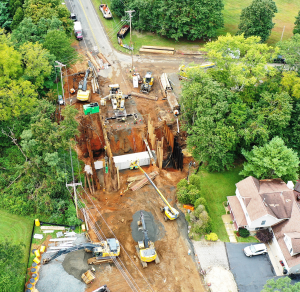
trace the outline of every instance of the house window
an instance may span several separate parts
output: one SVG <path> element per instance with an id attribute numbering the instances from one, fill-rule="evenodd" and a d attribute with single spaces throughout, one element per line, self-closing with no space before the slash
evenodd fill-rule
<path id="1" fill-rule="evenodd" d="M 267 220 L 263 220 L 261 223 L 261 225 L 265 225 L 266 221 Z"/>

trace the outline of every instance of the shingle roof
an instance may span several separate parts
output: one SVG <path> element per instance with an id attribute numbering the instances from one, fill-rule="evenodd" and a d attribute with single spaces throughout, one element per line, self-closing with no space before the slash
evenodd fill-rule
<path id="1" fill-rule="evenodd" d="M 227 197 L 229 203 L 233 214 L 235 219 L 238 226 L 238 227 L 243 226 L 247 226 L 247 223 L 246 218 L 240 203 L 237 197 L 235 196 L 231 196 Z"/>
<path id="2" fill-rule="evenodd" d="M 286 235 L 291 238 L 292 246 L 294 254 L 295 253 L 300 253 L 300 232 L 294 232 L 292 233 L 283 233 Z"/>
<path id="3" fill-rule="evenodd" d="M 250 218 L 252 222 L 253 221 L 262 217 L 268 214 L 276 218 L 281 219 L 290 218 L 292 206 L 293 198 L 294 197 L 293 193 L 281 179 L 277 179 L 263 180 L 260 181 L 253 177 L 250 176 L 236 184 L 238 190 L 245 203 L 246 208 Z"/>
<path id="4" fill-rule="evenodd" d="M 281 250 L 286 260 L 288 265 L 290 268 L 296 265 L 300 264 L 300 254 L 297 254 L 293 256 L 291 256 L 287 247 L 284 241 L 284 234 L 290 234 L 299 233 L 300 229 L 299 225 L 300 219 L 300 212 L 298 204 L 294 201 L 292 207 L 291 218 L 273 227 L 272 228 Z M 293 245 L 293 251 L 296 252 L 298 251 L 300 246 L 298 240 L 296 240 L 292 243 Z M 294 243 L 295 245 L 295 251 L 294 248 Z"/>

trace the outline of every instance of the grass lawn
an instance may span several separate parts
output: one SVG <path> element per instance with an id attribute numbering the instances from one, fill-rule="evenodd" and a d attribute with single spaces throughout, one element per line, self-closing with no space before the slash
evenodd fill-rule
<path id="1" fill-rule="evenodd" d="M 251 236 L 250 236 L 246 238 L 241 237 L 237 236 L 236 235 L 237 242 L 241 242 L 245 243 L 249 242 L 250 243 L 259 243 L 259 239 L 258 241 L 255 237 Z"/>
<path id="2" fill-rule="evenodd" d="M 235 195 L 236 186 L 234 185 L 238 182 L 244 178 L 237 174 L 241 171 L 242 167 L 241 166 L 233 168 L 229 171 L 218 173 L 209 173 L 201 169 L 198 174 L 201 178 L 201 192 L 203 196 L 206 200 L 208 205 L 209 210 L 209 214 L 212 220 L 212 232 L 216 233 L 220 240 L 229 242 L 229 240 L 224 224 L 222 220 L 221 216 L 225 214 L 225 210 L 222 203 L 227 200 L 227 196 L 231 196 Z"/>
<path id="3" fill-rule="evenodd" d="M 5 211 L 0 209 L 0 240 L 4 240 L 6 239 L 14 244 L 23 243 L 25 244 L 24 255 L 23 262 L 27 265 L 28 258 L 29 252 L 30 241 L 33 223 L 33 219 L 28 219 L 30 218 L 10 214 Z M 23 291 L 25 287 L 21 286 L 19 291 Z M 24 274 L 26 273 L 26 265 L 24 270 Z"/>
<path id="4" fill-rule="evenodd" d="M 300 9 L 300 0 L 274 0 L 276 4 L 278 11 L 275 15 L 273 21 L 275 25 L 272 31 L 271 35 L 267 41 L 268 45 L 273 45 L 279 41 L 284 27 L 285 27 L 283 38 L 283 40 L 290 38 L 293 34 L 292 32 L 294 27 L 295 17 Z M 233 0 L 224 0 L 224 12 L 223 10 L 225 27 L 219 30 L 219 33 L 224 35 L 229 32 L 229 33 L 234 34 L 237 32 L 241 10 L 251 4 L 252 0 L 245 0 L 240 2 Z"/>

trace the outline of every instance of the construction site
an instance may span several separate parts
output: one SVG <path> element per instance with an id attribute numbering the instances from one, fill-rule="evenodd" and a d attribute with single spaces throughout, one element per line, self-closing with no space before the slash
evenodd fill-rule
<path id="1" fill-rule="evenodd" d="M 67 273 L 69 286 L 73 280 L 76 290 L 72 285 L 72 291 L 162 291 L 207 291 L 201 277 L 199 263 L 188 235 L 188 224 L 182 211 L 176 200 L 176 184 L 187 176 L 189 164 L 193 160 L 186 150 L 186 132 L 181 130 L 179 97 L 180 93 L 180 82 L 178 76 L 178 67 L 174 71 L 174 64 L 159 63 L 155 66 L 149 63 L 139 62 L 132 66 L 123 67 L 109 63 L 108 58 L 97 51 L 85 51 L 80 62 L 63 71 L 64 104 L 71 105 L 79 111 L 76 117 L 80 134 L 74 138 L 76 143 L 74 149 L 77 153 L 78 159 L 84 162 L 84 180 L 75 180 L 67 185 L 75 203 L 78 217 L 83 221 L 86 235 L 68 245 L 64 245 L 43 255 L 44 262 L 48 265 L 41 265 L 39 282 L 36 286 L 39 292 L 50 291 L 43 287 L 55 286 L 55 291 L 68 291 L 56 282 L 58 265 L 61 273 Z M 85 281 L 83 275 L 89 271 L 93 276 L 91 281 Z M 99 245 L 111 251 L 95 252 Z M 112 246 L 119 246 L 119 252 L 112 252 Z M 57 113 L 58 123 L 60 119 L 61 105 Z M 107 285 L 107 289 L 99 290 L 103 285 Z M 87 248 L 93 252 L 87 254 Z M 68 247 L 72 250 L 65 252 Z M 87 285 L 82 286 L 83 280 Z"/>

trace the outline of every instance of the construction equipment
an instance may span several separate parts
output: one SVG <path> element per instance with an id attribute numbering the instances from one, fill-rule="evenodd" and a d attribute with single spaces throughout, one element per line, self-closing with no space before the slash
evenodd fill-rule
<path id="1" fill-rule="evenodd" d="M 110 238 L 105 241 L 102 241 L 98 243 L 86 243 L 75 246 L 70 248 L 62 249 L 50 256 L 50 257 L 43 260 L 43 264 L 46 264 L 60 256 L 74 251 L 85 249 L 86 252 L 91 252 L 93 253 L 93 257 L 89 259 L 88 260 L 88 264 L 99 264 L 105 262 L 110 262 L 120 254 L 120 246 L 119 241 L 114 238 Z"/>
<path id="2" fill-rule="evenodd" d="M 102 13 L 104 18 L 107 19 L 111 19 L 112 17 L 111 11 L 110 10 L 107 5 L 108 4 L 100 4 L 99 9 Z"/>
<path id="3" fill-rule="evenodd" d="M 179 217 L 179 213 L 175 208 L 171 207 L 171 206 L 167 200 L 156 186 L 154 183 L 145 171 L 139 166 L 137 161 L 131 163 L 133 168 L 134 167 L 137 166 L 144 174 L 147 178 L 156 191 L 159 195 L 163 201 L 167 206 L 163 207 L 160 208 L 161 212 L 165 214 L 164 219 L 166 222 L 169 218 L 169 220 L 174 220 L 178 218 Z"/>
<path id="4" fill-rule="evenodd" d="M 125 99 L 129 97 L 125 95 L 124 96 L 120 88 L 119 84 L 111 84 L 113 85 L 109 85 L 110 89 L 110 94 L 107 96 L 103 98 L 101 98 L 101 105 L 104 105 L 106 102 L 106 100 L 111 100 L 113 109 L 115 110 L 115 115 L 118 116 L 126 116 L 125 103 Z"/>
<path id="5" fill-rule="evenodd" d="M 150 92 L 153 85 L 154 79 L 152 75 L 152 72 L 148 71 L 143 79 L 143 84 L 141 85 L 141 89 L 140 91 L 147 94 Z"/>
<path id="6" fill-rule="evenodd" d="M 93 291 L 91 292 L 110 292 L 110 291 L 107 286 L 108 285 L 104 285 L 100 287 Z"/>
<path id="7" fill-rule="evenodd" d="M 91 282 L 96 278 L 95 275 L 95 270 L 96 269 L 92 268 L 90 269 L 84 273 L 83 273 L 81 277 L 83 281 L 87 284 L 93 283 Z"/>
<path id="8" fill-rule="evenodd" d="M 77 95 L 77 99 L 81 101 L 86 101 L 90 102 L 91 96 L 90 90 L 87 90 L 87 83 L 89 75 L 92 71 L 91 68 L 88 68 L 86 71 L 85 76 L 83 82 L 83 84 L 80 82 L 78 89 Z"/>
<path id="9" fill-rule="evenodd" d="M 147 268 L 147 263 L 150 262 L 155 261 L 156 265 L 160 263 L 160 261 L 155 249 L 154 243 L 149 239 L 148 234 L 145 223 L 144 216 L 143 212 L 141 211 L 140 219 L 137 223 L 139 227 L 139 231 L 140 229 L 144 233 L 144 237 L 143 241 L 138 241 L 138 245 L 136 245 L 136 249 L 141 262 L 143 268 Z"/>

